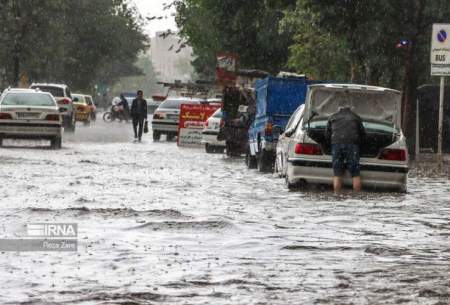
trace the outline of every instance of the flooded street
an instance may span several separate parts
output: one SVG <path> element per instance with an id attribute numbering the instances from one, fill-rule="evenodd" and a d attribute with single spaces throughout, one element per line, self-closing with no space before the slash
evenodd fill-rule
<path id="1" fill-rule="evenodd" d="M 131 126 L 117 123 L 107 124 L 99 121 L 90 127 L 78 125 L 75 135 L 64 138 L 63 149 L 57 151 L 26 142 L 5 141 L 1 151 L 0 216 L 2 220 L 2 236 L 11 238 L 29 222 L 78 223 L 78 252 L 4 252 L 0 254 L 0 304 L 450 304 L 450 182 L 445 178 L 409 178 L 407 194 L 383 193 L 364 193 L 354 196 L 335 197 L 331 191 L 288 192 L 283 179 L 247 169 L 242 159 L 206 154 L 203 149 L 178 148 L 174 142 L 153 143 L 149 133 L 141 144 L 132 143 Z"/>

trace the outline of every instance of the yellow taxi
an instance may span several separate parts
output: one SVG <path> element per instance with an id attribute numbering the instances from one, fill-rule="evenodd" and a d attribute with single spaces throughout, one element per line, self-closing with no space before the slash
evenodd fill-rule
<path id="1" fill-rule="evenodd" d="M 76 116 L 75 114 L 76 121 L 80 121 L 84 123 L 85 125 L 89 125 L 91 120 L 91 107 L 88 102 L 84 94 L 72 94 L 73 103 L 76 110 Z"/>

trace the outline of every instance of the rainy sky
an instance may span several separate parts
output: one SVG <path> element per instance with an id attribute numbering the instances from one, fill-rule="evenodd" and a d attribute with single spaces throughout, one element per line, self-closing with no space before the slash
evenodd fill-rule
<path id="1" fill-rule="evenodd" d="M 164 31 L 168 29 L 176 30 L 176 26 L 174 17 L 170 14 L 174 13 L 174 9 L 168 10 L 163 10 L 164 4 L 170 2 L 170 0 L 133 0 L 136 5 L 144 17 L 151 16 L 163 16 L 163 19 L 159 20 L 156 19 L 149 22 L 146 30 L 149 35 L 154 36 L 155 32 L 160 31 Z"/>

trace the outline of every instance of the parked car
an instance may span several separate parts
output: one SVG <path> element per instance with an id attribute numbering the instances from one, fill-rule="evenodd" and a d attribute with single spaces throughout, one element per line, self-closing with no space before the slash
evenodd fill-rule
<path id="1" fill-rule="evenodd" d="M 90 108 L 90 113 L 91 121 L 95 121 L 96 120 L 97 110 L 97 106 L 93 100 L 92 96 L 88 95 L 85 95 L 85 97 L 87 104 Z"/>
<path id="2" fill-rule="evenodd" d="M 179 118 L 180 114 L 180 109 L 182 104 L 200 104 L 201 100 L 185 97 L 169 97 L 162 103 L 158 107 L 155 111 L 153 115 L 152 125 L 153 135 L 153 140 L 159 142 L 161 135 L 165 134 L 167 136 L 167 140 L 171 140 L 177 135 L 178 131 Z"/>
<path id="3" fill-rule="evenodd" d="M 406 190 L 408 167 L 408 153 L 405 138 L 400 127 L 401 117 L 401 92 L 386 88 L 357 85 L 325 84 L 310 86 L 303 113 L 296 112 L 297 117 L 292 120 L 299 120 L 297 124 L 293 124 L 285 131 L 282 150 L 286 164 L 278 166 L 277 170 L 286 175 L 285 179 L 288 188 L 292 188 L 309 183 L 316 184 L 332 184 L 332 167 L 331 146 L 325 134 L 328 118 L 344 105 L 350 104 L 352 110 L 362 118 L 366 133 L 364 141 L 361 145 L 361 175 L 363 187 L 394 189 L 402 191 Z M 343 180 L 344 185 L 350 186 L 353 180 L 347 173 Z"/>
<path id="4" fill-rule="evenodd" d="M 76 110 L 73 104 L 70 88 L 64 84 L 56 84 L 38 83 L 34 83 L 29 87 L 32 89 L 38 89 L 44 92 L 48 92 L 52 94 L 56 100 L 61 110 L 62 119 L 62 123 L 65 131 L 74 132 L 76 124 Z"/>
<path id="5" fill-rule="evenodd" d="M 79 121 L 84 123 L 84 125 L 89 125 L 91 121 L 91 106 L 89 105 L 85 95 L 81 94 L 72 94 L 73 102 L 74 105 L 76 109 L 76 121 Z"/>
<path id="6" fill-rule="evenodd" d="M 276 154 L 276 147 L 280 130 L 285 128 L 288 121 L 292 114 L 300 105 L 304 103 L 308 86 L 310 83 L 306 77 L 288 78 L 282 78 L 268 77 L 256 82 L 256 109 L 255 118 L 250 126 L 248 133 L 248 140 L 249 148 L 247 152 L 246 161 L 249 168 L 257 167 L 260 172 L 272 172 Z"/>
<path id="7" fill-rule="evenodd" d="M 305 107 L 302 103 L 292 115 L 289 120 L 286 126 L 285 131 L 280 134 L 277 144 L 276 149 L 276 154 L 275 165 L 274 171 L 281 177 L 286 177 L 288 154 L 290 146 L 296 144 L 295 139 L 292 135 L 294 134 L 301 121 L 303 117 Z"/>
<path id="8" fill-rule="evenodd" d="M 219 141 L 217 137 L 218 137 L 219 132 L 221 124 L 223 124 L 222 115 L 222 108 L 218 108 L 212 116 L 208 118 L 205 124 L 205 127 L 202 132 L 202 144 L 204 144 L 207 153 L 211 153 L 218 152 L 223 153 L 225 149 L 225 141 Z"/>
<path id="9" fill-rule="evenodd" d="M 62 134 L 62 122 L 59 108 L 55 99 L 50 93 L 29 89 L 7 89 L 0 95 L 0 146 L 4 138 L 23 139 L 47 139 L 51 141 L 51 146 L 57 149 L 61 148 Z"/>
<path id="10" fill-rule="evenodd" d="M 158 107 L 161 103 L 161 102 L 156 101 L 152 98 L 146 97 L 147 104 L 148 114 L 154 114 L 154 113 Z"/>

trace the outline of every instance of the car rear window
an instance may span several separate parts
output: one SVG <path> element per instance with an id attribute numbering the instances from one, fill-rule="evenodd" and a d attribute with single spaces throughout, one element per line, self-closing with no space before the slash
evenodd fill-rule
<path id="1" fill-rule="evenodd" d="M 64 91 L 63 89 L 58 87 L 42 86 L 34 86 L 31 88 L 39 88 L 41 91 L 50 93 L 51 94 L 55 97 L 63 97 L 65 96 Z"/>
<path id="2" fill-rule="evenodd" d="M 75 94 L 72 94 L 73 101 L 76 103 L 85 104 L 86 104 L 86 101 L 84 96 Z M 74 100 L 77 99 L 77 101 Z"/>
<path id="3" fill-rule="evenodd" d="M 200 104 L 200 102 L 199 101 L 187 100 L 167 100 L 163 102 L 158 108 L 165 109 L 180 109 L 182 104 Z"/>
<path id="4" fill-rule="evenodd" d="M 51 96 L 47 94 L 37 93 L 8 93 L 4 98 L 1 103 L 3 105 L 7 105 L 30 106 L 57 106 L 54 100 Z"/>

